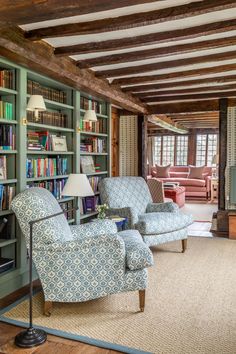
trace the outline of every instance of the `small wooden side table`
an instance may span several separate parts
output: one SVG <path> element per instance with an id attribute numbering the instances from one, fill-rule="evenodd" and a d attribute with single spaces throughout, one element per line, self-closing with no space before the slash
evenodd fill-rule
<path id="1" fill-rule="evenodd" d="M 214 178 L 211 178 L 211 202 L 215 201 L 213 200 L 216 199 L 218 198 L 218 179 Z"/>

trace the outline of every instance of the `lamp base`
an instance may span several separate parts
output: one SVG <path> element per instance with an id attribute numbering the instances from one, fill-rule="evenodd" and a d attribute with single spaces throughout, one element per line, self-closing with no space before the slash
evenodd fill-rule
<path id="1" fill-rule="evenodd" d="M 19 347 L 25 348 L 29 348 L 43 344 L 47 339 L 47 335 L 45 331 L 39 329 L 31 328 L 27 328 L 29 329 L 23 331 L 16 335 L 15 340 L 15 345 Z"/>

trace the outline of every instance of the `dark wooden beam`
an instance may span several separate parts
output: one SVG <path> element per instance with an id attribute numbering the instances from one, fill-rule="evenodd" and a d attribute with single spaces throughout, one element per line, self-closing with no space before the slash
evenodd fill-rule
<path id="1" fill-rule="evenodd" d="M 123 63 L 126 62 L 130 62 L 147 59 L 158 58 L 191 52 L 191 53 L 200 50 L 232 46 L 236 44 L 236 36 L 233 37 L 223 38 L 203 41 L 194 43 L 183 44 L 172 46 L 166 46 L 164 47 L 151 49 L 134 51 L 134 52 L 116 54 L 78 61 L 77 60 L 77 65 L 81 68 L 95 67 L 97 66 Z"/>
<path id="2" fill-rule="evenodd" d="M 146 98 L 154 96 L 163 96 L 174 95 L 183 94 L 198 93 L 202 93 L 212 91 L 221 91 L 230 90 L 235 91 L 236 89 L 236 82 L 235 84 L 229 85 L 207 86 L 203 87 L 186 88 L 182 89 L 168 90 L 159 91 L 159 90 L 147 92 L 139 93 L 134 93 L 134 95 L 140 98 Z"/>
<path id="3" fill-rule="evenodd" d="M 127 95 L 118 88 L 108 84 L 107 81 L 96 78 L 92 71 L 79 69 L 70 58 L 56 58 L 53 53 L 53 48 L 43 41 L 34 43 L 24 38 L 23 32 L 18 28 L 13 28 L 7 27 L 7 28 L 0 30 L 0 51 L 1 55 L 17 63 L 56 80 L 64 83 L 76 89 L 88 92 L 89 94 L 103 98 L 127 109 L 134 112 L 147 113 L 147 107 L 131 95 Z"/>
<path id="4" fill-rule="evenodd" d="M 235 82 L 236 84 L 236 75 L 229 75 L 227 76 L 221 76 L 217 77 L 200 79 L 198 78 L 192 80 L 180 81 L 172 81 L 164 83 L 147 84 L 143 85 L 139 85 L 123 87 L 122 90 L 125 92 L 131 92 L 133 93 L 144 92 L 148 90 L 154 90 L 152 89 L 159 90 L 169 88 L 174 89 L 175 87 L 179 87 L 181 86 L 186 87 L 194 85 L 199 85 L 213 83 L 213 84 L 222 83 L 228 83 Z"/>
<path id="5" fill-rule="evenodd" d="M 145 116 L 139 114 L 138 119 L 138 175 L 141 176 L 146 179 L 148 173 L 147 172 L 147 120 Z"/>
<path id="6" fill-rule="evenodd" d="M 215 98 L 219 98 L 236 97 L 236 91 L 232 91 L 228 92 L 217 92 L 213 93 L 195 94 L 184 95 L 166 96 L 160 96 L 147 98 L 143 98 L 142 100 L 149 103 L 175 101 L 180 101 L 189 99 L 194 100 L 202 99 Z"/>
<path id="7" fill-rule="evenodd" d="M 181 59 L 161 62 L 149 64 L 134 66 L 128 66 L 124 68 L 96 71 L 96 76 L 99 77 L 101 76 L 106 77 L 123 77 L 126 75 L 138 74 L 158 70 L 175 68 L 178 67 L 198 64 L 212 62 L 222 62 L 220 61 L 235 59 L 236 57 L 236 51 L 225 52 L 221 53 L 195 57 L 191 58 Z"/>
<path id="8" fill-rule="evenodd" d="M 161 81 L 169 79 L 181 78 L 186 77 L 192 77 L 197 76 L 217 73 L 230 71 L 232 70 L 236 70 L 236 64 L 227 64 L 225 65 L 221 65 L 213 67 L 196 69 L 184 71 L 174 72 L 165 74 L 155 75 L 149 75 L 133 77 L 119 78 L 112 81 L 113 84 L 122 86 L 123 85 L 127 85 L 134 84 L 157 81 Z"/>
<path id="9" fill-rule="evenodd" d="M 199 112 L 197 113 L 204 112 L 215 112 L 219 110 L 219 100 L 215 99 L 217 100 L 206 100 L 190 102 L 172 103 L 161 104 L 155 105 L 150 105 L 149 108 L 149 113 L 152 114 L 163 114 L 176 113 Z"/>
<path id="10" fill-rule="evenodd" d="M 227 161 L 227 114 L 228 102 L 227 98 L 224 98 L 219 101 L 220 120 L 219 121 L 219 173 L 219 178 L 218 199 L 218 206 L 219 210 L 225 210 L 225 172 Z"/>
<path id="11" fill-rule="evenodd" d="M 136 27 L 148 26 L 169 21 L 177 20 L 198 15 L 205 14 L 210 12 L 223 10 L 236 7 L 236 2 L 233 0 L 205 0 L 204 2 L 200 1 L 184 5 L 167 8 L 146 12 L 141 12 L 123 16 L 107 18 L 93 21 L 73 23 L 36 29 L 26 33 L 27 38 L 35 40 L 46 38 L 79 35 L 84 35 L 129 29 Z M 88 4 L 88 8 L 92 5 Z"/>
<path id="12" fill-rule="evenodd" d="M 119 49 L 132 48 L 139 46 L 144 46 L 146 45 L 163 43 L 167 41 L 173 42 L 179 40 L 190 39 L 195 38 L 200 36 L 204 36 L 236 30 L 236 20 L 236 19 L 218 22 L 192 27 L 176 30 L 157 33 L 153 33 L 139 36 L 117 39 L 108 40 L 104 41 L 100 41 L 81 44 L 69 46 L 57 47 L 55 50 L 55 54 L 59 56 L 63 56 L 70 55 L 91 53 L 115 50 Z"/>
<path id="13" fill-rule="evenodd" d="M 52 0 L 45 0 L 41 1 L 37 0 L 24 0 L 20 1 L 4 0 L 0 0 L 0 8 L 1 20 L 5 19 L 14 24 L 24 24 L 67 17 L 92 13 L 119 8 L 146 3 L 155 2 L 155 0 L 119 0 L 119 2 L 116 0 L 81 0 L 77 1 L 73 0 Z"/>

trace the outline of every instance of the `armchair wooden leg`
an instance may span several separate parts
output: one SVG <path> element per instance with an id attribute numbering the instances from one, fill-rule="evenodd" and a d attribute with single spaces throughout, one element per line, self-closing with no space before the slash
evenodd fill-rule
<path id="1" fill-rule="evenodd" d="M 187 248 L 187 239 L 183 239 L 182 241 L 181 239 L 182 245 L 182 253 L 184 253 Z"/>
<path id="2" fill-rule="evenodd" d="M 139 290 L 139 301 L 140 311 L 143 312 L 144 312 L 145 302 L 145 290 Z"/>
<path id="3" fill-rule="evenodd" d="M 51 315 L 53 304 L 53 302 L 51 301 L 45 301 L 44 304 L 44 315 L 50 317 Z"/>

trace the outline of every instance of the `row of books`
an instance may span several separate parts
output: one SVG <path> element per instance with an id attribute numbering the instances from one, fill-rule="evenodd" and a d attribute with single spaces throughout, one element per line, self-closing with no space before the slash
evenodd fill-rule
<path id="1" fill-rule="evenodd" d="M 83 131 L 89 132 L 100 133 L 107 134 L 107 119 L 100 119 L 95 122 L 87 121 L 85 121 L 81 119 L 80 122 L 80 130 Z"/>
<path id="2" fill-rule="evenodd" d="M 102 178 L 103 177 L 95 176 L 90 176 L 92 177 L 88 177 L 90 184 L 94 192 L 94 193 L 98 192 L 98 186 L 99 182 Z"/>
<path id="3" fill-rule="evenodd" d="M 39 117 L 37 118 L 35 118 L 34 112 L 30 111 L 27 111 L 27 120 L 30 122 L 36 123 L 43 124 L 51 125 L 66 128 L 68 128 L 68 119 L 67 115 L 62 113 L 58 112 L 47 111 L 39 112 Z"/>
<path id="4" fill-rule="evenodd" d="M 10 207 L 11 202 L 15 195 L 15 186 L 5 185 L 0 185 L 0 211 L 4 210 L 8 210 Z"/>
<path id="5" fill-rule="evenodd" d="M 88 213 L 96 211 L 96 207 L 100 202 L 100 200 L 99 196 L 89 196 L 91 197 L 87 197 L 81 198 L 80 207 L 80 214 L 88 214 Z"/>
<path id="6" fill-rule="evenodd" d="M 61 193 L 66 183 L 67 179 L 65 178 L 63 179 L 48 181 L 33 182 L 28 184 L 28 188 L 33 187 L 40 187 L 45 188 L 51 192 L 54 196 L 57 199 L 61 199 L 62 197 Z"/>
<path id="7" fill-rule="evenodd" d="M 8 102 L 2 101 L 0 101 L 0 118 L 3 118 L 9 120 L 13 120 L 13 104 Z"/>
<path id="8" fill-rule="evenodd" d="M 0 150 L 14 150 L 15 148 L 15 134 L 13 131 L 13 127 L 10 125 L 0 125 Z"/>
<path id="9" fill-rule="evenodd" d="M 91 103 L 91 108 L 90 107 L 89 101 L 91 101 L 88 98 L 81 96 L 80 100 L 80 104 L 81 108 L 82 109 L 86 110 L 91 109 L 92 108 L 95 112 L 99 114 L 103 114 L 102 109 L 103 108 L 102 103 L 101 103 L 98 101 L 92 100 Z"/>
<path id="10" fill-rule="evenodd" d="M 27 161 L 26 168 L 27 174 L 27 178 L 48 177 L 60 175 L 66 175 L 68 172 L 68 162 L 67 158 L 55 157 L 57 158 L 28 158 Z M 1 165 L 1 159 L 0 161 L 0 167 Z M 0 174 L 1 172 L 1 166 L 0 168 Z M 1 179 L 1 174 L 0 177 Z"/>
<path id="11" fill-rule="evenodd" d="M 93 137 L 89 138 L 88 138 L 81 140 L 80 149 L 81 152 L 89 152 L 98 153 L 102 153 L 106 152 L 106 140 L 104 139 Z"/>
<path id="12" fill-rule="evenodd" d="M 27 93 L 31 95 L 41 95 L 45 98 L 50 100 L 62 103 L 66 103 L 67 101 L 67 97 L 66 92 L 52 88 L 40 85 L 39 83 L 31 80 L 28 80 L 27 83 Z"/>
<path id="13" fill-rule="evenodd" d="M 37 151 L 67 151 L 67 149 L 66 136 L 58 136 L 54 134 L 51 134 L 47 131 L 28 131 L 27 136 L 27 144 L 28 150 Z"/>
<path id="14" fill-rule="evenodd" d="M 73 201 L 70 201 L 66 202 L 60 203 L 61 209 L 65 211 L 65 216 L 68 221 L 72 219 L 73 219 Z"/>
<path id="15" fill-rule="evenodd" d="M 5 155 L 0 155 L 0 180 L 7 179 L 7 160 Z"/>
<path id="16" fill-rule="evenodd" d="M 11 89 L 13 89 L 13 71 L 4 69 L 0 69 L 0 87 Z"/>

